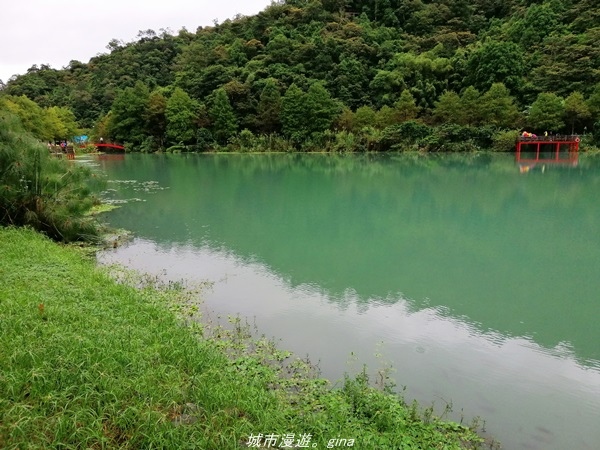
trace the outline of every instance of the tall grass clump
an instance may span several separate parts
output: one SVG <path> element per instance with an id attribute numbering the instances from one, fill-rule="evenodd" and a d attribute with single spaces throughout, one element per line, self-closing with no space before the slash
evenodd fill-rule
<path id="1" fill-rule="evenodd" d="M 93 240 L 99 233 L 96 220 L 84 215 L 98 200 L 92 193 L 99 187 L 100 181 L 90 170 L 68 161 L 52 157 L 46 147 L 28 133 L 24 131 L 18 118 L 6 111 L 0 111 L 0 225 L 30 226 L 56 240 L 62 241 Z"/>

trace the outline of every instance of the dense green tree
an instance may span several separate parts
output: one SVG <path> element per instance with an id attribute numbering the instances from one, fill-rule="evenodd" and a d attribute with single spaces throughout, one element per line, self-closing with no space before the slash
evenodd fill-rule
<path id="1" fill-rule="evenodd" d="M 534 129 L 538 130 L 551 131 L 556 132 L 560 130 L 564 127 L 564 122 L 563 118 L 565 114 L 564 101 L 562 98 L 553 93 L 540 93 L 535 101 L 530 107 L 527 121 Z"/>
<path id="2" fill-rule="evenodd" d="M 221 144 L 225 144 L 237 132 L 238 126 L 238 122 L 230 102 L 226 91 L 222 88 L 215 91 L 213 103 L 209 111 L 209 115 L 212 122 L 212 133 L 216 140 Z"/>
<path id="3" fill-rule="evenodd" d="M 44 135 L 42 139 L 45 141 L 53 141 L 64 139 L 68 136 L 74 137 L 75 133 L 69 134 L 65 125 L 58 114 L 57 107 L 47 108 L 44 120 Z"/>
<path id="4" fill-rule="evenodd" d="M 72 111 L 68 108 L 55 106 L 47 108 L 42 108 L 35 102 L 29 99 L 25 96 L 16 97 L 12 96 L 5 96 L 0 99 L 0 109 L 9 111 L 19 119 L 25 131 L 30 133 L 37 138 L 44 141 L 65 140 L 71 140 L 74 136 L 79 135 L 80 130 Z"/>
<path id="5" fill-rule="evenodd" d="M 595 88 L 586 102 L 592 116 L 592 120 L 600 120 L 600 83 L 597 83 Z"/>
<path id="6" fill-rule="evenodd" d="M 405 82 L 403 74 L 399 71 L 393 70 L 378 70 L 370 83 L 369 88 L 372 93 L 374 102 L 378 106 L 389 105 L 391 106 L 397 99 L 397 93 L 406 90 L 409 85 Z"/>
<path id="7" fill-rule="evenodd" d="M 196 142 L 197 148 L 201 151 L 205 151 L 214 147 L 215 141 L 211 131 L 207 128 L 202 127 L 197 129 L 196 136 Z"/>
<path id="8" fill-rule="evenodd" d="M 597 6 L 596 0 L 579 0 L 571 3 L 572 7 L 565 12 L 565 16 L 568 22 L 570 22 L 569 27 L 570 31 L 576 33 L 585 33 L 586 31 L 598 26 L 600 23 L 600 10 Z"/>
<path id="9" fill-rule="evenodd" d="M 309 132 L 322 132 L 330 128 L 334 120 L 340 112 L 341 108 L 340 104 L 335 100 L 321 83 L 317 82 L 310 86 L 305 97 L 308 122 L 306 126 Z"/>
<path id="10" fill-rule="evenodd" d="M 366 127 L 374 127 L 376 124 L 377 116 L 376 112 L 369 106 L 363 106 L 358 108 L 354 114 L 353 123 L 353 130 L 358 131 Z"/>
<path id="11" fill-rule="evenodd" d="M 512 40 L 521 44 L 524 48 L 529 49 L 539 44 L 548 36 L 557 29 L 560 22 L 560 15 L 562 11 L 557 10 L 551 3 L 538 4 L 534 3 L 529 6 L 522 17 L 515 17 L 509 27 L 509 34 Z M 552 2 L 555 4 L 559 2 Z"/>
<path id="12" fill-rule="evenodd" d="M 134 87 L 124 89 L 118 94 L 113 103 L 111 110 L 112 111 L 109 129 L 110 136 L 115 140 L 119 142 L 127 142 L 136 145 L 142 144 L 146 137 L 147 127 L 144 119 L 150 94 L 148 87 L 143 82 L 137 82 Z"/>
<path id="13" fill-rule="evenodd" d="M 501 83 L 494 83 L 481 97 L 479 101 L 480 112 L 482 121 L 487 124 L 508 128 L 515 127 L 520 115 L 514 99 L 510 94 L 509 90 Z"/>
<path id="14" fill-rule="evenodd" d="M 242 39 L 238 38 L 233 41 L 233 42 L 228 49 L 228 55 L 230 63 L 236 66 L 241 67 L 245 65 L 248 60 L 245 47 Z"/>
<path id="15" fill-rule="evenodd" d="M 461 96 L 460 102 L 462 107 L 462 114 L 461 112 L 462 122 L 457 122 L 466 125 L 477 125 L 483 120 L 481 108 L 481 95 L 479 91 L 472 86 L 468 86 L 464 91 Z"/>
<path id="16" fill-rule="evenodd" d="M 273 79 L 268 79 L 261 93 L 257 109 L 257 128 L 264 133 L 271 133 L 280 131 L 281 125 L 281 116 L 282 102 L 280 93 L 277 85 L 277 81 Z"/>
<path id="17" fill-rule="evenodd" d="M 318 111 L 336 110 L 336 128 L 350 130 L 354 112 L 365 106 L 378 110 L 373 129 L 381 129 L 416 117 L 441 124 L 449 120 L 460 126 L 429 136 L 461 136 L 469 126 L 508 126 L 515 109 L 493 85 L 502 82 L 521 109 L 536 102 L 539 92 L 552 92 L 566 99 L 576 92 L 581 92 L 592 115 L 582 114 L 580 98 L 575 104 L 580 105 L 563 118 L 571 128 L 591 127 L 600 119 L 594 90 L 600 73 L 600 16 L 591 0 L 495 1 L 489 0 L 376 0 L 289 0 L 273 3 L 256 16 L 236 18 L 191 32 L 141 31 L 133 42 L 109 41 L 108 53 L 95 56 L 87 63 L 72 60 L 63 71 L 35 65 L 25 74 L 8 80 L 0 95 L 25 96 L 41 107 L 41 120 L 34 120 L 33 108 L 13 102 L 12 108 L 20 111 L 40 138 L 62 133 L 57 116 L 47 108 L 60 107 L 73 111 L 80 127 L 92 128 L 106 136 L 109 117 L 114 137 L 147 148 L 162 148 L 166 130 L 166 100 L 177 86 L 194 99 L 214 107 L 217 89 L 224 88 L 237 123 L 235 129 L 247 128 L 258 140 L 259 134 L 283 131 L 287 139 L 294 135 L 297 142 L 310 140 L 316 149 L 318 140 L 336 140 L 316 135 L 331 127 L 330 113 L 311 115 L 309 108 L 298 105 L 299 116 L 283 111 L 283 96 L 279 113 L 277 95 L 295 84 L 306 101 L 313 101 L 308 91 L 316 82 L 325 87 L 325 103 L 334 102 Z M 197 115 L 196 127 L 210 129 L 212 138 L 224 141 L 207 110 Z M 346 134 L 358 147 L 375 138 Z M 456 103 L 457 114 L 444 112 L 448 99 Z M 161 92 L 164 98 L 139 90 L 138 81 L 150 92 Z M 459 100 L 443 95 L 447 90 L 460 94 Z M 268 78 L 276 79 L 276 89 L 268 83 Z M 340 114 L 340 103 L 350 108 Z M 503 104 L 510 112 L 499 114 Z M 137 86 L 140 98 L 132 98 Z"/>
<path id="18" fill-rule="evenodd" d="M 412 146 L 425 139 L 432 134 L 433 129 L 426 125 L 415 121 L 407 121 L 400 124 L 391 126 L 383 130 L 382 137 L 383 144 L 389 148 L 397 150 L 403 150 Z"/>
<path id="19" fill-rule="evenodd" d="M 30 133 L 39 139 L 48 140 L 52 138 L 52 134 L 47 131 L 43 109 L 35 102 L 24 95 L 19 96 L 9 96 L 0 98 L 0 108 L 8 111 L 14 115 L 20 120 L 24 130 Z"/>
<path id="20" fill-rule="evenodd" d="M 509 123 L 518 113 L 512 99 L 508 96 L 508 92 L 500 83 L 492 87 L 483 100 L 478 90 L 470 85 L 460 96 L 452 91 L 446 92 L 442 95 L 436 104 L 433 115 L 437 123 L 454 123 L 460 125 L 476 125 L 487 120 L 491 120 L 492 124 L 504 126 L 510 126 Z M 504 107 L 508 109 L 503 110 Z"/>
<path id="21" fill-rule="evenodd" d="M 467 85 L 471 85 L 483 92 L 488 90 L 495 83 L 502 83 L 512 92 L 519 93 L 523 84 L 523 75 L 525 71 L 523 52 L 519 46 L 512 42 L 504 42 L 492 40 L 488 40 L 475 49 L 467 61 L 467 76 L 466 80 Z"/>
<path id="22" fill-rule="evenodd" d="M 282 98 L 282 107 L 281 120 L 283 133 L 287 136 L 295 140 L 300 140 L 305 134 L 307 122 L 309 118 L 307 116 L 306 95 L 295 83 L 289 86 Z"/>
<path id="23" fill-rule="evenodd" d="M 269 61 L 272 63 L 276 63 L 289 64 L 291 60 L 290 59 L 290 54 L 292 50 L 293 46 L 293 41 L 292 41 L 282 33 L 275 33 L 269 40 L 268 44 L 266 46 L 266 50 L 269 57 Z"/>
<path id="24" fill-rule="evenodd" d="M 232 107 L 239 119 L 239 126 L 246 127 L 256 127 L 257 100 L 252 90 L 253 85 L 251 76 L 247 82 L 241 82 L 236 78 L 223 85 L 222 87 L 226 92 Z"/>
<path id="25" fill-rule="evenodd" d="M 45 116 L 44 120 L 45 124 L 45 134 L 44 138 L 49 138 L 46 140 L 57 140 L 66 139 L 70 140 L 81 133 L 73 112 L 67 108 L 54 106 L 44 110 Z"/>
<path id="26" fill-rule="evenodd" d="M 334 124 L 334 129 L 339 130 L 351 131 L 353 128 L 354 114 L 351 109 L 346 106 L 342 106 L 341 112 L 336 118 Z M 388 109 L 392 109 L 388 107 Z"/>
<path id="27" fill-rule="evenodd" d="M 106 115 L 102 116 L 96 123 L 93 129 L 91 138 L 95 141 L 99 141 L 101 137 L 103 140 L 110 135 L 110 128 L 112 121 L 111 117 L 113 112 L 109 111 Z"/>
<path id="28" fill-rule="evenodd" d="M 575 125 L 578 124 L 591 117 L 591 112 L 582 94 L 576 91 L 570 94 L 564 101 L 565 115 L 565 120 L 570 126 L 570 131 L 573 135 L 575 131 Z"/>
<path id="29" fill-rule="evenodd" d="M 47 65 L 42 64 L 40 67 L 34 65 L 27 70 L 26 74 L 22 75 L 10 80 L 10 81 L 4 90 L 6 94 L 19 97 L 24 96 L 35 102 L 41 107 L 46 107 L 51 106 L 56 102 L 62 102 L 59 104 L 64 105 L 64 100 L 58 98 L 54 95 L 55 91 L 59 89 L 60 85 L 65 82 L 65 73 L 51 68 Z"/>
<path id="30" fill-rule="evenodd" d="M 437 99 L 448 87 L 448 77 L 452 70 L 450 60 L 438 55 L 443 52 L 443 46 L 437 46 L 431 51 L 419 54 L 409 53 L 397 53 L 387 65 L 390 70 L 378 72 L 371 84 L 372 89 L 384 91 L 383 95 L 377 99 L 383 104 L 393 104 L 399 97 L 402 91 L 409 89 L 416 101 L 416 105 L 422 108 L 431 108 Z"/>
<path id="31" fill-rule="evenodd" d="M 579 35 L 573 34 L 554 34 L 544 40 L 534 61 L 532 61 L 531 80 L 533 84 L 539 91 L 548 92 L 554 92 L 561 96 L 566 97 L 572 92 L 577 91 L 581 92 L 585 95 L 589 95 L 594 86 L 592 80 L 597 80 L 600 74 L 600 22 L 596 26 Z"/>
<path id="32" fill-rule="evenodd" d="M 379 129 L 384 129 L 389 126 L 399 123 L 400 121 L 397 109 L 385 105 L 377 111 L 376 123 Z"/>
<path id="33" fill-rule="evenodd" d="M 411 93 L 407 90 L 403 90 L 400 95 L 399 99 L 394 103 L 394 108 L 397 113 L 397 118 L 399 122 L 403 122 L 409 120 L 415 119 L 418 115 L 421 108 L 416 105 L 415 99 Z"/>
<path id="34" fill-rule="evenodd" d="M 334 78 L 330 84 L 332 93 L 346 105 L 353 109 L 365 104 L 367 102 L 366 91 L 369 82 L 367 69 L 360 60 L 352 56 L 344 55 L 334 70 Z"/>
<path id="35" fill-rule="evenodd" d="M 167 99 L 161 90 L 156 90 L 150 93 L 147 106 L 144 117 L 149 135 L 153 140 L 155 144 L 155 148 L 158 149 L 163 147 L 167 129 L 167 117 L 166 113 L 167 109 Z M 173 93 L 174 95 L 177 90 L 177 87 Z"/>
<path id="36" fill-rule="evenodd" d="M 179 88 L 175 88 L 172 94 L 167 101 L 165 110 L 166 126 L 166 135 L 169 144 L 182 144 L 187 145 L 195 143 L 196 137 L 197 123 L 196 125 L 199 104 L 189 96 L 186 92 Z"/>
<path id="37" fill-rule="evenodd" d="M 459 124 L 464 122 L 464 111 L 459 95 L 452 91 L 446 91 L 441 95 L 439 99 L 435 104 L 435 108 L 433 112 L 434 117 L 438 123 L 450 122 Z"/>
<path id="38" fill-rule="evenodd" d="M 282 118 L 283 132 L 290 138 L 297 143 L 309 137 L 314 133 L 321 133 L 330 128 L 341 111 L 339 103 L 335 101 L 321 83 L 313 83 L 305 94 L 297 85 L 293 84 L 288 88 L 282 99 Z"/>

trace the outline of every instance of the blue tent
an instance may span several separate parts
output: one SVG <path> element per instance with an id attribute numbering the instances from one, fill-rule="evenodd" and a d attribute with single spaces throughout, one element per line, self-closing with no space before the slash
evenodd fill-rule
<path id="1" fill-rule="evenodd" d="M 76 136 L 73 138 L 75 143 L 86 143 L 88 140 L 88 136 L 86 135 L 82 135 L 80 136 Z"/>

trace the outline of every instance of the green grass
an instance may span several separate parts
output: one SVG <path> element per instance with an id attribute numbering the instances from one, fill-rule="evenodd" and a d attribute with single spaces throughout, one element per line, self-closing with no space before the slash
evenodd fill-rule
<path id="1" fill-rule="evenodd" d="M 230 330 L 202 325 L 188 318 L 195 310 L 184 302 L 186 293 L 177 287 L 158 289 L 151 287 L 136 288 L 117 281 L 77 249 L 58 245 L 29 229 L 0 228 L 0 449 L 108 449 L 119 448 L 144 449 L 223 449 L 248 448 L 249 438 L 267 448 L 268 440 L 255 438 L 259 433 L 279 435 L 276 441 L 282 446 L 282 436 L 294 434 L 296 442 L 303 435 L 311 435 L 310 448 L 337 448 L 351 441 L 329 441 L 333 439 L 353 439 L 355 449 L 454 449 L 475 447 L 481 440 L 468 428 L 419 414 L 416 407 L 407 406 L 393 394 L 370 387 L 365 376 L 349 379 L 341 389 L 332 390 L 327 381 L 310 376 L 310 366 L 275 348 L 268 340 L 250 340 L 237 321 Z"/>

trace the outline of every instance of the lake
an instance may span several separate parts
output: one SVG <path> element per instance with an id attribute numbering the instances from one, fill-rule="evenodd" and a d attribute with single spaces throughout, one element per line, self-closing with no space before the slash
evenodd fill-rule
<path id="1" fill-rule="evenodd" d="M 408 401 L 414 399 L 441 412 L 451 404 L 450 419 L 469 422 L 477 415 L 486 420 L 486 430 L 508 449 L 598 449 L 600 438 L 600 159 L 583 155 L 571 165 L 538 164 L 519 167 L 511 154 L 481 154 L 459 155 L 390 154 L 386 155 L 261 154 L 255 155 L 151 155 L 137 154 L 93 156 L 81 160 L 105 172 L 109 180 L 106 198 L 123 205 L 103 217 L 113 226 L 131 230 L 136 236 L 129 244 L 100 253 L 98 260 L 104 264 L 115 262 L 171 280 L 211 281 L 214 285 L 203 294 L 205 307 L 220 316 L 244 316 L 264 334 L 278 338 L 280 346 L 318 363 L 323 375 L 335 382 L 346 372 L 355 373 L 366 363 L 375 378 L 381 369 L 388 371 Z"/>

